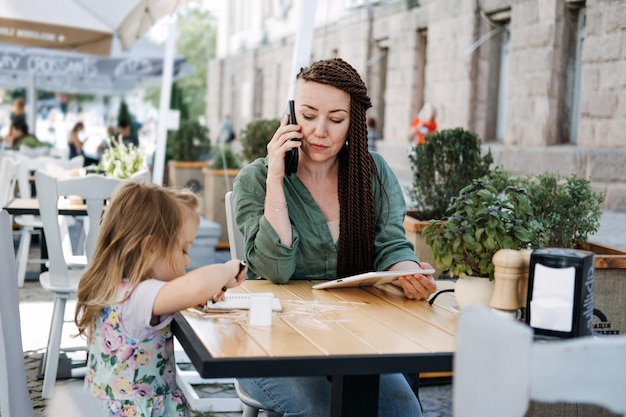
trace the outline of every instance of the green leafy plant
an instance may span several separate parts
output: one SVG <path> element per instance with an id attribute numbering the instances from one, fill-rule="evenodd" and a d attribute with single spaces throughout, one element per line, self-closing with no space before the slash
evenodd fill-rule
<path id="1" fill-rule="evenodd" d="M 146 164 L 144 156 L 139 149 L 132 145 L 124 145 L 121 136 L 117 138 L 113 137 L 109 139 L 109 146 L 105 149 L 100 162 L 99 168 L 104 171 L 105 175 L 123 179 L 127 179 L 133 174 L 145 168 Z"/>
<path id="2" fill-rule="evenodd" d="M 530 247 L 535 248 L 543 246 L 545 239 L 544 228 L 534 215 L 530 197 L 524 188 L 507 184 L 501 192 L 490 183 L 489 177 L 473 180 L 471 184 L 462 189 L 449 207 L 450 217 L 440 220 L 431 220 L 423 232 L 427 243 L 431 248 L 438 267 L 444 267 L 453 276 L 462 277 L 466 275 L 494 278 L 494 268 L 491 257 L 500 249 L 520 249 Z"/>
<path id="3" fill-rule="evenodd" d="M 211 143 L 208 129 L 197 121 L 186 120 L 182 122 L 177 132 L 167 141 L 166 155 L 168 160 L 185 161 L 197 161 L 207 159 L 211 149 Z"/>
<path id="4" fill-rule="evenodd" d="M 215 154 L 215 157 L 211 166 L 212 169 L 239 169 L 241 166 L 239 161 L 236 155 L 232 150 L 230 146 L 226 145 L 220 147 Z"/>
<path id="5" fill-rule="evenodd" d="M 556 173 L 546 173 L 526 178 L 522 180 L 522 185 L 527 188 L 535 215 L 538 221 L 543 224 L 548 236 L 547 247 L 574 248 L 579 244 L 587 241 L 589 235 L 594 233 L 599 229 L 602 212 L 601 204 L 604 200 L 604 196 L 593 191 L 590 180 L 574 175 L 564 177 Z"/>
<path id="6" fill-rule="evenodd" d="M 423 220 L 444 218 L 453 199 L 462 188 L 470 184 L 473 179 L 480 178 L 489 173 L 493 158 L 489 150 L 484 156 L 481 151 L 481 141 L 476 133 L 460 128 L 439 130 L 426 136 L 427 143 L 413 147 L 409 155 L 413 176 L 412 186 L 408 191 L 413 203 L 409 214 Z"/>
<path id="7" fill-rule="evenodd" d="M 240 138 L 242 146 L 242 152 L 245 159 L 249 162 L 251 162 L 260 157 L 263 157 L 267 155 L 267 144 L 270 140 L 280 125 L 280 120 L 276 119 L 260 119 L 248 123 L 245 128 L 241 131 Z"/>

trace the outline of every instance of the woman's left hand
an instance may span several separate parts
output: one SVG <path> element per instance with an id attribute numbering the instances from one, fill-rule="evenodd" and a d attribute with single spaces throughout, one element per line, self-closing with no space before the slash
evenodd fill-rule
<path id="1" fill-rule="evenodd" d="M 434 279 L 432 275 L 415 274 L 413 275 L 409 275 L 398 277 L 398 283 L 403 289 L 405 296 L 410 299 L 422 300 L 426 300 L 436 291 L 437 287 Z M 422 262 L 420 266 L 423 269 L 431 269 L 432 267 L 428 262 Z M 397 270 L 401 268 L 393 268 Z"/>

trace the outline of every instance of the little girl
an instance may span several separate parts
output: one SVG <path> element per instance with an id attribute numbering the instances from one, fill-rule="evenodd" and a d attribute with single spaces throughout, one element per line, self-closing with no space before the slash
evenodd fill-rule
<path id="1" fill-rule="evenodd" d="M 79 284 L 75 320 L 80 334 L 87 338 L 89 351 L 85 386 L 99 400 L 107 416 L 189 416 L 188 404 L 176 384 L 173 340 L 170 325 L 175 312 L 204 303 L 215 296 L 222 297 L 221 289 L 231 288 L 243 283 L 245 270 L 239 271 L 240 261 L 232 260 L 226 263 L 205 266 L 186 273 L 184 268 L 189 265 L 188 251 L 194 240 L 199 225 L 198 200 L 194 193 L 127 181 L 117 190 L 105 211 L 94 256 Z"/>

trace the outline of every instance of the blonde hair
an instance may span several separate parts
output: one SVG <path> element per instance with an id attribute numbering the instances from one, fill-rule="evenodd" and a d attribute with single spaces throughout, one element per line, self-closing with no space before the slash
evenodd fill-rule
<path id="1" fill-rule="evenodd" d="M 158 258 L 170 259 L 178 244 L 177 237 L 181 231 L 187 216 L 195 216 L 199 223 L 199 217 L 197 212 L 199 205 L 198 197 L 189 190 L 181 190 L 161 187 L 153 184 L 128 181 L 121 185 L 112 198 L 103 215 L 100 232 L 93 257 L 79 284 L 75 320 L 80 335 L 91 338 L 95 321 L 105 307 L 115 301 L 119 285 L 125 278 L 130 284 L 129 295 L 139 283 L 151 277 L 151 267 Z M 174 266 L 170 264 L 170 269 L 174 272 Z"/>

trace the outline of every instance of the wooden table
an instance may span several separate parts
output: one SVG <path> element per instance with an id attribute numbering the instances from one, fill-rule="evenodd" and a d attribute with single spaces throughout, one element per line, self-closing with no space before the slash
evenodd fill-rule
<path id="1" fill-rule="evenodd" d="M 265 280 L 250 280 L 231 292 L 273 292 L 281 301 L 284 311 L 274 314 L 272 327 L 254 327 L 247 325 L 247 311 L 203 314 L 195 309 L 177 313 L 173 323 L 173 331 L 200 375 L 205 378 L 266 376 L 264 377 L 329 375 L 332 381 L 332 416 L 376 416 L 377 412 L 379 375 L 385 373 L 410 372 L 451 372 L 457 316 L 453 294 L 441 294 L 433 305 L 423 301 L 408 300 L 397 287 L 390 284 L 380 287 L 316 290 L 311 289 L 314 281 L 294 281 L 284 285 L 277 285 Z M 452 282 L 439 281 L 440 289 L 452 287 Z"/>
<path id="2" fill-rule="evenodd" d="M 32 215 L 37 216 L 40 214 L 39 209 L 39 203 L 37 198 L 15 198 L 2 208 L 12 215 Z M 85 204 L 75 204 L 64 201 L 59 203 L 59 215 L 82 216 L 87 216 L 87 208 Z M 41 259 L 48 259 L 48 251 L 45 237 L 45 233 L 41 232 Z M 41 273 L 47 270 L 46 264 L 41 264 Z"/>

